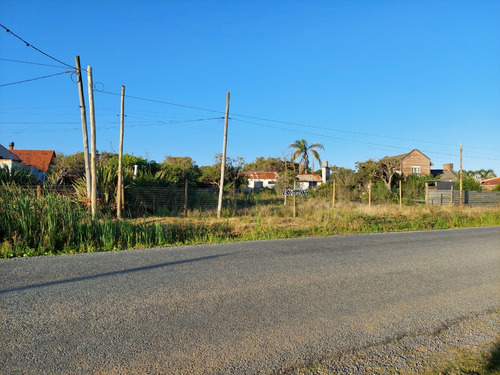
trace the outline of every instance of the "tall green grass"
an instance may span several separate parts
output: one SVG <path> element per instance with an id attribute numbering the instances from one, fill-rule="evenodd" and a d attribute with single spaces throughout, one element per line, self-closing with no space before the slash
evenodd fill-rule
<path id="1" fill-rule="evenodd" d="M 386 205 L 369 208 L 363 205 L 338 205 L 334 210 L 326 199 L 314 199 L 300 200 L 297 208 L 298 216 L 295 220 L 291 216 L 291 207 L 282 204 L 268 205 L 257 205 L 241 210 L 239 217 L 230 217 L 230 209 L 223 220 L 214 219 L 211 215 L 191 215 L 187 218 L 161 223 L 163 219 L 157 218 L 154 223 L 143 220 L 131 220 L 121 221 L 108 217 L 92 220 L 87 208 L 69 197 L 44 191 L 39 198 L 33 190 L 3 185 L 0 189 L 0 258 L 114 250 L 187 244 L 208 243 L 237 240 L 250 240 L 350 233 L 362 233 L 413 230 L 441 229 L 493 225 L 500 225 L 500 209 L 466 209 L 417 206 L 400 208 L 396 205 Z"/>

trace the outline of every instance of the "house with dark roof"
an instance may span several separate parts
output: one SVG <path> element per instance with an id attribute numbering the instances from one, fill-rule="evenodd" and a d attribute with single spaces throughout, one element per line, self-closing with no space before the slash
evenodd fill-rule
<path id="1" fill-rule="evenodd" d="M 46 177 L 46 174 L 53 163 L 56 155 L 54 150 L 24 150 L 14 149 L 14 142 L 9 143 L 9 148 L 8 152 L 16 157 L 18 163 L 27 166 L 31 168 L 33 174 L 37 176 L 40 181 L 45 181 Z M 4 147 L 1 148 L 5 149 Z"/>
<path id="2" fill-rule="evenodd" d="M 1 145 L 0 146 L 0 168 L 7 167 L 11 172 L 12 168 L 15 168 L 21 166 L 21 159 L 7 149 Z"/>
<path id="3" fill-rule="evenodd" d="M 417 149 L 413 149 L 413 150 L 407 153 L 393 156 L 389 156 L 390 159 L 395 159 L 400 161 L 400 168 L 399 172 L 406 176 L 414 174 L 419 175 L 429 175 L 431 172 L 430 167 L 433 165 L 430 158 Z"/>

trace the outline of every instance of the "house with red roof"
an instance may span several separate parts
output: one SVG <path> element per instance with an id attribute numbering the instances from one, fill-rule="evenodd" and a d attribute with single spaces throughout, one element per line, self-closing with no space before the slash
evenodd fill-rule
<path id="1" fill-rule="evenodd" d="M 247 178 L 248 182 L 248 189 L 251 190 L 263 188 L 274 188 L 276 181 L 278 177 L 278 172 L 246 172 L 242 174 Z"/>
<path id="2" fill-rule="evenodd" d="M 46 174 L 53 163 L 56 155 L 54 150 L 23 150 L 14 148 L 14 142 L 10 142 L 8 152 L 16 157 L 16 161 L 22 165 L 30 167 L 34 175 L 37 175 L 38 179 L 44 182 L 46 178 Z M 5 148 L 2 146 L 4 150 Z"/>
<path id="3" fill-rule="evenodd" d="M 496 187 L 500 185 L 500 177 L 493 177 L 495 178 L 486 179 L 481 181 L 482 186 L 484 190 L 492 190 L 496 188 Z"/>

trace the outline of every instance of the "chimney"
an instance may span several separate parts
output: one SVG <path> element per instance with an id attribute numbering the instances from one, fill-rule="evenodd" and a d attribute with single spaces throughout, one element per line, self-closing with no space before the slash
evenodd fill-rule
<path id="1" fill-rule="evenodd" d="M 323 161 L 322 166 L 322 181 L 323 183 L 327 183 L 329 180 L 330 170 L 328 167 L 328 161 Z"/>
<path id="2" fill-rule="evenodd" d="M 14 142 L 10 142 L 9 145 L 9 151 L 15 150 L 14 149 Z"/>
<path id="3" fill-rule="evenodd" d="M 447 164 L 443 164 L 443 171 L 452 171 L 453 173 L 453 163 L 445 163 Z"/>

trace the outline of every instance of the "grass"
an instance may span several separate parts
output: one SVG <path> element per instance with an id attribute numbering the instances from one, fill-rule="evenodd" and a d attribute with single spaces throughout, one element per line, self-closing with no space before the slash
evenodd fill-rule
<path id="1" fill-rule="evenodd" d="M 15 187 L 1 187 L 0 192 L 0 257 L 5 258 L 13 257 L 116 250 L 138 248 L 207 243 L 242 240 L 251 240 L 344 234 L 440 229 L 500 225 L 500 209 L 418 206 L 378 205 L 370 207 L 352 203 L 338 204 L 333 209 L 328 201 L 318 198 L 298 199 L 297 218 L 292 217 L 291 205 L 271 204 L 248 206 L 238 211 L 237 216 L 232 216 L 232 210 L 224 210 L 223 219 L 216 219 L 216 211 L 190 210 L 186 218 L 172 217 L 151 217 L 121 221 L 108 217 L 92 220 L 86 208 L 68 197 L 45 192 L 38 199 L 34 191 L 24 191 Z"/>

